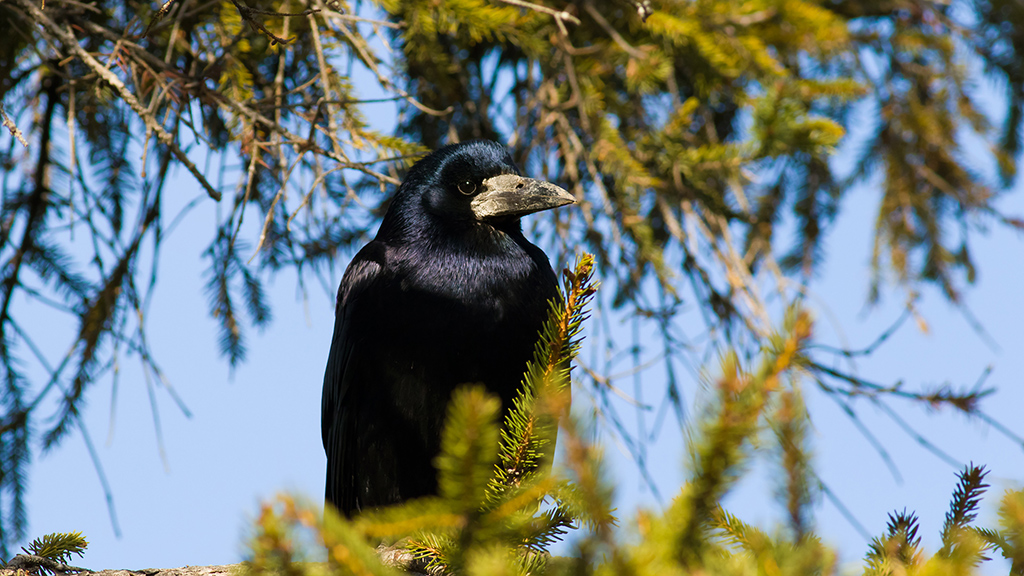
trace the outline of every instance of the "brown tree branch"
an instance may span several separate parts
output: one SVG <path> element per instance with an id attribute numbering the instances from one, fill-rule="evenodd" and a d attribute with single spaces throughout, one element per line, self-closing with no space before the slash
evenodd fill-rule
<path id="1" fill-rule="evenodd" d="M 40 568 L 51 573 L 60 573 L 64 574 L 73 573 L 91 573 L 92 570 L 68 565 L 45 557 L 29 554 L 18 554 L 5 565 L 4 569 L 16 571 L 23 571 L 31 574 L 37 573 Z"/>

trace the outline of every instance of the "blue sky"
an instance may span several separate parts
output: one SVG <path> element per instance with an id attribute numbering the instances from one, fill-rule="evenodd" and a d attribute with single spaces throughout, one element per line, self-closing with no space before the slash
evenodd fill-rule
<path id="1" fill-rule="evenodd" d="M 39 458 L 32 466 L 29 492 L 30 534 L 37 536 L 53 531 L 83 530 L 91 543 L 83 564 L 95 568 L 133 568 L 230 563 L 241 559 L 246 524 L 263 500 L 285 489 L 321 498 L 325 462 L 319 436 L 320 388 L 334 321 L 332 302 L 324 292 L 311 291 L 307 311 L 288 272 L 275 279 L 271 291 L 276 318 L 264 334 L 251 337 L 248 361 L 232 373 L 217 354 L 215 326 L 205 311 L 200 255 L 215 224 L 212 210 L 201 210 L 166 242 L 160 284 L 148 322 L 153 346 L 169 379 L 194 415 L 188 420 L 161 389 L 157 394 L 169 468 L 165 470 L 158 449 L 145 384 L 133 359 L 123 360 L 113 420 L 109 378 L 94 386 L 85 418 L 112 487 L 122 538 L 115 538 L 100 486 L 79 433 L 72 434 L 60 448 Z M 975 246 L 981 274 L 965 300 L 1000 348 L 994 351 L 972 329 L 958 311 L 929 289 L 920 308 L 931 329 L 925 334 L 909 323 L 872 357 L 858 363 L 859 374 L 885 383 L 904 378 L 906 386 L 973 383 L 988 364 L 995 367 L 987 382 L 1000 390 L 982 404 L 990 415 L 1022 433 L 1018 412 L 1024 401 L 1019 375 L 1024 373 L 1024 329 L 1018 288 L 1024 280 L 1024 244 L 1018 236 L 998 226 Z M 953 468 L 922 448 L 881 412 L 864 401 L 857 406 L 865 424 L 875 431 L 899 467 L 902 482 L 896 482 L 880 458 L 837 407 L 806 383 L 815 432 L 814 439 L 818 472 L 872 534 L 882 531 L 887 511 L 906 507 L 920 514 L 926 543 L 933 547 L 955 479 Z M 854 347 L 864 346 L 899 315 L 901 297 L 892 294 L 876 310 L 865 309 L 872 212 L 877 193 L 864 188 L 845 201 L 843 215 L 829 238 L 830 255 L 820 280 L 812 284 L 818 335 L 826 341 L 837 342 L 837 326 Z M 991 518 L 996 495 L 1024 479 L 1022 450 L 988 426 L 944 410 L 933 412 L 896 401 L 893 405 L 917 429 L 959 461 L 989 465 L 992 490 L 981 519 Z M 779 518 L 764 468 L 756 465 L 751 475 L 727 500 L 729 510 L 747 520 L 771 527 Z M 679 430 L 668 425 L 652 446 L 651 469 L 663 494 L 671 498 L 682 476 Z M 605 449 L 618 486 L 618 505 L 626 522 L 637 505 L 656 506 L 625 454 L 609 442 Z M 844 559 L 856 560 L 867 544 L 827 501 L 818 508 L 818 526 L 825 539 L 844 550 Z M 1008 196 L 1003 207 L 1010 213 L 1024 214 L 1020 192 Z M 182 199 L 199 193 L 186 178 L 180 178 Z M 658 398 L 661 382 L 644 383 L 647 398 Z M 690 400 L 698 393 L 694 382 L 683 389 Z"/>
<path id="2" fill-rule="evenodd" d="M 159 453 L 146 384 L 136 358 L 122 358 L 116 395 L 109 377 L 95 384 L 89 393 L 85 421 L 111 485 L 122 537 L 115 537 L 101 488 L 79 432 L 72 433 L 58 449 L 37 458 L 29 472 L 30 537 L 56 531 L 82 530 L 91 544 L 80 564 L 93 568 L 137 568 L 232 563 L 242 559 L 246 527 L 262 501 L 283 490 L 321 499 L 325 462 L 320 440 L 320 389 L 334 322 L 333 297 L 311 284 L 308 301 L 301 300 L 292 272 L 282 273 L 268 286 L 275 317 L 265 333 L 250 332 L 248 361 L 232 372 L 218 354 L 216 324 L 207 314 L 201 255 L 215 231 L 218 210 L 205 200 L 165 242 L 159 283 L 147 323 L 151 345 L 165 373 L 193 415 L 186 418 L 163 389 L 156 389 L 167 467 Z M 1002 227 L 996 226 L 972 245 L 980 271 L 977 285 L 966 293 L 965 301 L 997 346 L 976 334 L 960 312 L 933 289 L 925 289 L 919 309 L 930 327 L 925 333 L 909 322 L 872 357 L 859 360 L 855 369 L 864 377 L 887 384 L 903 379 L 908 389 L 950 383 L 959 386 L 973 383 L 989 364 L 994 368 L 986 383 L 999 389 L 982 407 L 993 418 L 1024 434 L 1019 412 L 1024 403 L 1024 323 L 1019 286 L 1024 284 L 1024 238 Z M 872 535 L 882 532 L 888 511 L 906 508 L 919 512 L 925 544 L 933 550 L 954 483 L 956 469 L 922 448 L 883 412 L 865 400 L 855 404 L 864 424 L 875 432 L 899 468 L 899 481 L 835 404 L 806 381 L 806 397 L 812 413 L 817 471 Z M 866 308 L 872 228 L 879 192 L 869 184 L 852 191 L 843 202 L 840 218 L 827 237 L 828 259 L 812 287 L 811 309 L 817 319 L 817 335 L 826 343 L 865 347 L 901 313 L 902 294 L 888 291 L 879 307 Z M 985 424 L 945 410 L 931 411 L 902 401 L 890 403 L 912 426 L 959 461 L 988 465 L 992 489 L 983 506 L 982 523 L 990 520 L 999 493 L 1024 481 L 1024 455 L 1021 448 Z M 746 520 L 771 528 L 781 517 L 771 497 L 770 471 L 758 463 L 726 503 L 731 512 Z M 611 441 L 605 447 L 625 530 L 636 506 L 658 506 L 626 454 Z M 650 470 L 665 498 L 674 495 L 683 476 L 682 438 L 677 427 L 668 424 L 650 448 Z M 866 542 L 829 502 L 820 503 L 816 511 L 819 533 L 842 551 L 843 562 L 854 562 L 866 551 Z M 61 351 L 75 327 L 43 306 L 20 303 L 32 315 L 31 333 Z M 167 191 L 168 202 L 179 207 L 203 193 L 182 170 Z M 1024 215 L 1024 191 L 1020 185 L 999 204 L 1009 214 Z M 643 381 L 643 396 L 651 402 L 663 395 L 663 382 L 655 375 Z M 701 397 L 698 385 L 684 375 L 686 400 Z M 337 261 L 335 285 L 347 261 Z"/>

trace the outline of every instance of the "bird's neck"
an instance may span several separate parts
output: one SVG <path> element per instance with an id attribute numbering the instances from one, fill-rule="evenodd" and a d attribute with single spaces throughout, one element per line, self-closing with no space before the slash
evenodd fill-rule
<path id="1" fill-rule="evenodd" d="M 463 226 L 445 226 L 444 232 L 434 231 L 427 231 L 414 240 L 423 244 L 433 251 L 443 254 L 462 255 L 472 255 L 476 257 L 498 256 L 505 257 L 519 252 L 522 245 L 525 241 L 517 222 L 512 226 L 497 227 L 488 223 L 473 222 Z"/>
<path id="2" fill-rule="evenodd" d="M 477 253 L 500 252 L 522 246 L 526 241 L 523 235 L 519 219 L 511 219 L 488 222 L 474 220 L 438 222 L 431 219 L 390 219 L 386 217 L 381 226 L 375 239 L 391 245 L 416 245 L 432 251 L 455 250 L 464 253 Z"/>

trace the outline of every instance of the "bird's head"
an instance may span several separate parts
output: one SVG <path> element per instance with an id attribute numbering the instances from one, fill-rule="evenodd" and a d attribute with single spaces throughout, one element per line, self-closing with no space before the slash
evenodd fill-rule
<path id="1" fill-rule="evenodd" d="M 389 219 L 398 218 L 406 219 L 414 213 L 449 225 L 487 222 L 496 226 L 517 225 L 520 216 L 576 202 L 573 196 L 554 184 L 521 176 L 506 147 L 492 141 L 476 140 L 443 147 L 420 160 L 410 169 L 385 217 L 385 227 Z"/>

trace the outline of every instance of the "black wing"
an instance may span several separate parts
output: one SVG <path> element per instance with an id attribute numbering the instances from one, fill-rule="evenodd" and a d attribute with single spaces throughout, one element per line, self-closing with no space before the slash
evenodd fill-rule
<path id="1" fill-rule="evenodd" d="M 361 335 L 367 328 L 359 326 L 365 316 L 360 308 L 371 308 L 366 300 L 374 298 L 373 286 L 383 274 L 385 260 L 384 245 L 379 242 L 371 242 L 359 252 L 349 265 L 340 285 L 336 309 L 336 323 L 325 374 L 322 401 L 322 439 L 327 458 L 325 499 L 347 516 L 359 508 L 356 481 L 359 476 L 358 411 L 354 405 L 354 398 L 360 391 L 354 364 L 358 363 Z"/>

